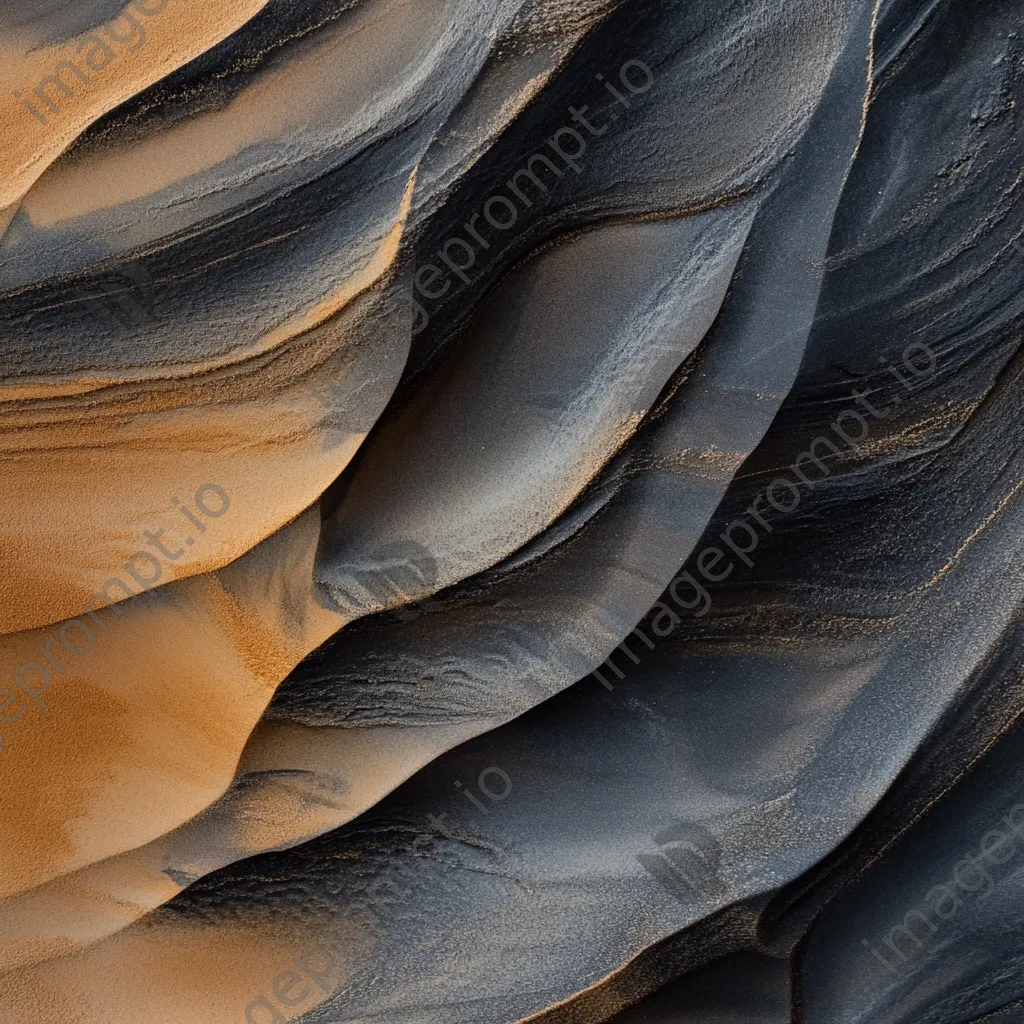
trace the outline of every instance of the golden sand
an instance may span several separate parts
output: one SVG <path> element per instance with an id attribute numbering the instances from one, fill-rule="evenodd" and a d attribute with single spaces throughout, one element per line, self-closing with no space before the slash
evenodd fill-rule
<path id="1" fill-rule="evenodd" d="M 310 390 L 319 387 L 354 393 L 379 372 L 380 354 L 359 345 L 359 329 L 378 297 L 366 294 L 392 267 L 414 188 L 411 178 L 391 229 L 364 267 L 311 307 L 291 317 L 244 350 L 200 366 L 154 367 L 140 373 L 164 375 L 146 387 L 98 377 L 48 385 L 51 401 L 41 400 L 42 382 L 26 386 L 35 394 L 32 402 L 9 401 L 0 430 L 0 448 L 6 469 L 0 480 L 0 504 L 13 511 L 0 526 L 0 632 L 13 632 L 76 616 L 110 578 L 126 578 L 122 567 L 137 551 L 145 551 L 144 533 L 165 528 L 181 554 L 172 561 L 163 558 L 163 582 L 205 572 L 235 559 L 314 502 L 344 468 L 365 436 L 361 432 L 328 441 L 324 407 Z M 190 503 L 197 489 L 212 481 L 230 496 L 231 510 L 199 537 L 171 501 Z M 400 373 L 409 340 L 400 336 L 388 365 L 388 392 Z M 15 398 L 20 385 L 7 387 L 7 399 Z"/>
<path id="2" fill-rule="evenodd" d="M 269 722 L 259 724 L 246 746 L 237 771 L 249 784 L 232 790 L 207 812 L 170 835 L 46 883 L 0 902 L 0 972 L 21 967 L 86 947 L 126 927 L 182 891 L 185 877 L 198 877 L 250 855 L 297 844 L 339 827 L 370 807 L 439 754 L 478 733 L 484 725 L 465 721 L 448 727 L 314 728 Z M 287 770 L 288 776 L 254 774 Z M 168 869 L 183 882 L 181 886 L 171 880 Z"/>
<path id="3" fill-rule="evenodd" d="M 170 918 L 161 921 L 158 928 L 135 926 L 82 954 L 0 977 L 0 1018 L 26 1024 L 139 1024 L 140 1019 L 149 1024 L 241 1024 L 254 1001 L 262 999 L 280 1007 L 274 983 L 297 1003 L 285 1008 L 284 1020 L 291 1020 L 323 1002 L 351 976 L 352 964 L 369 950 L 367 937 L 341 922 L 329 922 L 308 914 L 302 921 L 266 913 L 261 921 L 200 925 Z M 257 1022 L 268 1020 L 270 1014 L 253 1011 Z"/>
<path id="4" fill-rule="evenodd" d="M 130 40 L 127 44 L 111 43 L 116 55 L 102 66 L 93 51 L 95 33 L 85 33 L 58 44 L 27 51 L 9 42 L 0 51 L 0 155 L 0 210 L 18 202 L 49 165 L 93 121 L 227 37 L 266 6 L 266 0 L 170 0 L 165 8 L 148 16 L 139 14 L 132 3 L 122 8 L 122 20 L 114 30 Z M 65 61 L 70 61 L 87 77 L 86 83 L 71 70 L 61 71 L 61 80 L 68 83 L 72 95 L 52 86 L 43 90 L 59 109 L 54 112 L 35 95 L 35 89 Z M 146 38 L 132 51 L 131 33 L 124 12 L 143 26 Z M 48 123 L 41 122 L 22 102 L 22 98 L 36 106 Z"/>
<path id="5" fill-rule="evenodd" d="M 231 566 L 161 588 L 159 602 L 144 596 L 98 614 L 109 624 L 105 631 L 96 627 L 92 648 L 76 656 L 50 646 L 64 666 L 38 701 L 23 694 L 11 681 L 26 662 L 37 662 L 53 630 L 39 629 L 0 637 L 0 677 L 16 696 L 1 709 L 16 721 L 1 726 L 5 744 L 0 756 L 6 780 L 0 798 L 7 839 L 0 849 L 0 893 L 9 896 L 76 869 L 149 842 L 186 821 L 223 794 L 232 779 L 242 748 L 278 684 L 303 656 L 343 625 L 343 617 L 320 606 L 312 593 L 313 559 L 319 535 L 319 513 L 315 507 Z M 41 676 L 30 673 L 24 678 L 33 689 L 43 690 Z"/>

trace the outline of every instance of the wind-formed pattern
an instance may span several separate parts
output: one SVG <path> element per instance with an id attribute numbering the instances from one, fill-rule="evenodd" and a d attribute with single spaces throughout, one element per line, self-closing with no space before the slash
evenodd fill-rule
<path id="1" fill-rule="evenodd" d="M 1021 9 L 1013 0 L 137 0 L 8 0 L 0 14 L 0 503 L 0 1020 L 34 1024 L 1002 1024 L 1024 1020 L 1024 625 L 1024 150 Z"/>

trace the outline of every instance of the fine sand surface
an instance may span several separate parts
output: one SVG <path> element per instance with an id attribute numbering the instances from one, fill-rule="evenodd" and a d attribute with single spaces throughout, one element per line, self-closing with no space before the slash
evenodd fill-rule
<path id="1" fill-rule="evenodd" d="M 1024 839 L 1024 252 L 1020 226 L 1024 61 L 1016 0 L 971 6 L 938 0 L 281 0 L 230 4 L 212 0 L 10 0 L 0 13 L 0 452 L 0 1020 L 31 1024 L 860 1024 L 1008 1024 L 1020 1017 Z"/>
<path id="2" fill-rule="evenodd" d="M 343 616 L 325 609 L 313 598 L 311 579 L 320 516 L 314 508 L 228 568 L 168 585 L 152 594 L 104 611 L 90 650 L 75 656 L 57 648 L 66 667 L 36 699 L 6 695 L 3 760 L 10 786 L 0 798 L 0 812 L 12 828 L 2 848 L 4 892 L 18 892 L 65 872 L 147 842 L 195 814 L 225 791 L 235 770 L 241 748 L 278 684 L 302 657 L 344 623 Z M 9 680 L 25 663 L 39 664 L 50 630 L 32 630 L 0 637 L 2 676 Z M 23 676 L 29 688 L 44 690 L 44 677 L 34 668 Z M 26 789 L 37 797 L 26 802 Z"/>
<path id="3" fill-rule="evenodd" d="M 14 207 L 51 163 L 90 123 L 219 42 L 263 9 L 268 0 L 132 0 L 112 21 L 53 45 L 30 48 L 32 39 L 12 37 L 4 42 L 0 82 L 5 108 L 0 120 L 0 152 L 4 153 L 0 171 L 0 210 Z M 75 65 L 80 73 L 66 69 L 60 72 L 70 91 L 52 85 L 42 90 L 52 101 L 46 106 L 33 91 L 66 60 Z M 45 124 L 20 102 L 25 97 L 41 115 Z M 122 44 L 103 29 L 112 26 L 113 34 L 126 40 Z"/>
<path id="4" fill-rule="evenodd" d="M 123 568 L 139 550 L 138 575 L 160 584 L 206 571 L 231 561 L 309 506 L 344 468 L 386 402 L 404 364 L 409 341 L 399 325 L 388 332 L 382 294 L 365 294 L 390 271 L 413 187 L 410 181 L 397 220 L 364 265 L 316 304 L 292 316 L 247 347 L 203 364 L 164 367 L 165 377 L 135 382 L 94 377 L 46 385 L 18 385 L 3 404 L 0 446 L 7 468 L 0 484 L 0 501 L 21 513 L 0 528 L 0 551 L 6 570 L 0 585 L 0 626 L 6 633 L 65 618 L 127 596 L 123 588 L 110 588 L 108 597 L 90 604 L 112 577 L 133 584 Z M 176 506 L 182 501 L 197 518 L 195 493 L 209 483 L 227 495 L 228 509 L 220 514 L 223 496 L 204 499 L 218 516 L 201 533 Z M 347 429 L 338 430 L 318 393 L 329 390 L 347 412 Z M 167 530 L 162 552 L 145 534 Z M 366 331 L 366 319 L 376 318 L 385 330 Z"/>
<path id="5" fill-rule="evenodd" d="M 749 235 L 754 206 L 743 204 L 689 219 L 604 228 L 549 249 L 509 277 L 495 298 L 516 308 L 512 331 L 483 317 L 474 325 L 463 358 L 447 361 L 424 392 L 432 401 L 407 403 L 364 451 L 343 500 L 322 534 L 333 552 L 327 589 L 349 618 L 386 608 L 401 595 L 365 584 L 387 578 L 388 564 L 352 557 L 359 545 L 381 550 L 373 535 L 406 505 L 421 512 L 418 522 L 390 522 L 392 535 L 431 555 L 429 590 L 487 567 L 548 526 L 632 435 L 672 373 L 709 331 L 735 264 L 731 254 Z M 348 820 L 446 747 L 510 718 L 503 706 L 522 711 L 600 664 L 691 549 L 737 466 L 762 436 L 792 379 L 807 337 L 813 303 L 780 332 L 772 359 L 762 357 L 758 324 L 765 321 L 763 297 L 784 285 L 812 296 L 821 271 L 766 252 L 763 274 L 741 285 L 693 369 L 693 381 L 676 392 L 657 441 L 636 451 L 634 477 L 645 464 L 659 466 L 676 488 L 659 500 L 658 474 L 631 500 L 659 511 L 624 535 L 630 507 L 600 509 L 615 525 L 594 545 L 599 552 L 617 533 L 622 552 L 607 572 L 652 580 L 647 596 L 620 608 L 615 590 L 600 596 L 586 616 L 611 625 L 595 631 L 590 659 L 579 660 L 580 637 L 566 643 L 557 661 L 574 666 L 564 678 L 531 679 L 513 700 L 507 683 L 466 722 L 398 735 L 367 741 L 403 751 L 392 767 L 370 759 L 358 771 L 337 766 L 356 763 L 362 737 L 343 730 L 300 770 L 313 773 L 286 787 L 269 772 L 287 770 L 291 744 L 269 732 L 257 745 L 270 764 L 241 765 L 236 788 L 208 813 L 166 839 L 25 896 L 10 907 L 12 927 L 5 937 L 7 963 L 14 966 L 113 930 L 168 897 L 163 872 L 184 882 L 262 848 L 292 845 Z M 794 206 L 806 206 L 807 179 L 843 180 L 860 125 L 861 105 L 839 94 L 833 101 L 848 132 L 827 160 L 815 149 L 813 170 L 777 192 L 755 221 L 755 236 L 777 231 Z M 494 481 L 481 496 L 505 509 L 505 521 L 480 508 L 462 523 L 430 505 L 460 492 L 452 471 Z M 792 245 L 822 250 L 828 237 L 821 220 L 792 228 Z M 24 921 L 38 911 L 50 919 L 46 947 L 28 945 Z M 658 515 L 696 514 L 674 538 L 658 523 Z M 64 898 L 84 916 L 74 925 L 56 907 Z M 484 552 L 466 557 L 452 542 L 453 534 Z M 133 880 L 124 896 L 116 883 L 119 863 Z M 727 401 L 733 410 L 729 433 L 723 431 L 719 409 Z M 626 294 L 634 298 L 626 332 L 620 311 Z M 688 332 L 665 330 L 682 316 L 691 325 Z M 394 440 L 407 422 L 415 431 L 410 441 Z M 455 457 L 463 433 L 471 440 L 465 456 Z M 517 362 L 533 368 L 529 379 L 517 377 Z M 649 354 L 630 348 L 649 337 Z M 583 307 L 599 311 L 588 321 L 580 316 Z M 455 508 L 470 511 L 468 492 Z M 687 257 L 671 258 L 685 240 Z M 524 513 L 507 522 L 518 501 Z M 67 870 L 90 863 L 67 861 Z"/>

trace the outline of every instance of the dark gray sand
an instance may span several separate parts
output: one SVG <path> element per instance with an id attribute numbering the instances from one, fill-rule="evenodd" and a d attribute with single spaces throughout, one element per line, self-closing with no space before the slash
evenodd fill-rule
<path id="1" fill-rule="evenodd" d="M 1024 268 L 1020 10 L 1011 0 L 711 0 L 274 0 L 176 10 L 185 0 L 12 5 L 1 14 L 11 147 L 0 221 L 0 501 L 0 762 L 9 783 L 0 799 L 0 1019 L 35 1024 L 960 1024 L 1024 1021 L 1024 680 L 1024 453 Z M 126 19 L 148 30 L 100 65 L 95 38 Z"/>

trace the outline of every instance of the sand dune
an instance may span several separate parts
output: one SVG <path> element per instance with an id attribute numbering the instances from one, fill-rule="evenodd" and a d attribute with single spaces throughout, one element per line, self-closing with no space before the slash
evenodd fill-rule
<path id="1" fill-rule="evenodd" d="M 1006 0 L 974 10 L 932 0 L 790 0 L 696 5 L 685 0 L 279 0 L 231 7 L 201 0 L 86 0 L 74 10 L 13 0 L 0 16 L 9 97 L 0 243 L 0 445 L 6 469 L 0 489 L 0 768 L 0 1018 L 36 1024 L 335 1024 L 708 1024 L 1011 1021 L 1024 999 L 1017 962 L 1024 793 L 1020 770 L 1022 299 L 1019 12 Z"/>

